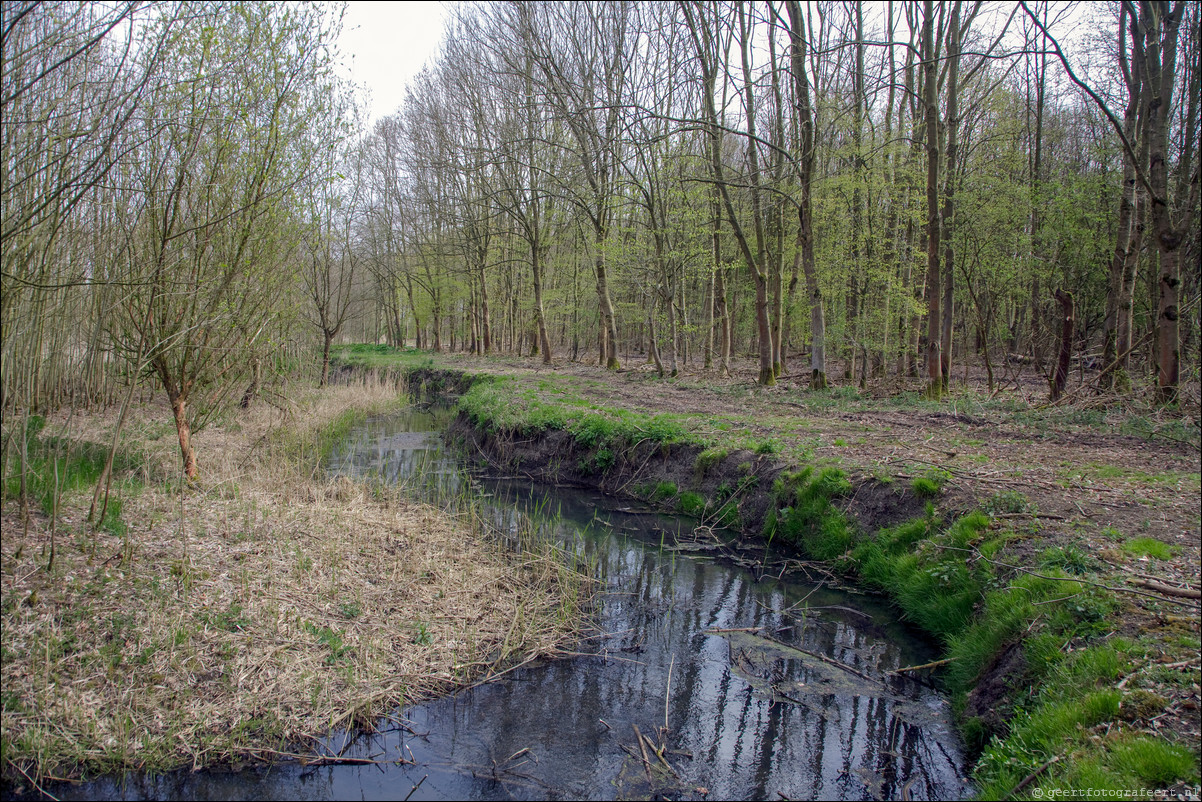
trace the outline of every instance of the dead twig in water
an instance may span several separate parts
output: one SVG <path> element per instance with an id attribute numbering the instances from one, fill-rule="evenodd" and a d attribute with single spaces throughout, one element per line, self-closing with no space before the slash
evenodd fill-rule
<path id="1" fill-rule="evenodd" d="M 632 728 L 635 734 L 645 771 L 649 784 L 654 784 L 651 767 L 647 754 L 642 734 L 636 724 L 632 724 Z"/>
<path id="2" fill-rule="evenodd" d="M 741 629 L 715 629 L 707 630 L 708 633 L 739 632 L 750 632 L 783 647 L 817 659 L 855 675 L 867 681 L 880 685 L 881 681 L 868 675 L 849 665 L 833 658 L 786 643 L 770 635 L 762 634 L 759 629 L 751 628 Z"/>
<path id="3" fill-rule="evenodd" d="M 947 658 L 919 665 L 914 665 L 892 670 L 885 673 L 892 674 L 899 674 L 933 668 L 942 666 L 953 662 L 955 658 Z"/>
<path id="4" fill-rule="evenodd" d="M 679 779 L 679 775 L 671 765 L 666 760 L 663 755 L 664 747 L 656 745 L 647 735 L 643 734 L 642 737 L 646 743 L 651 749 L 652 753 L 655 754 L 658 759 L 673 776 Z"/>
<path id="5" fill-rule="evenodd" d="M 403 802 L 407 802 L 418 789 L 425 781 L 425 780 L 430 776 L 426 773 L 418 783 L 414 785 L 408 794 L 404 798 Z"/>
<path id="6" fill-rule="evenodd" d="M 667 732 L 669 727 L 669 702 L 671 681 L 674 664 L 674 652 L 670 661 L 670 665 L 667 680 L 667 684 L 665 694 L 665 701 L 664 706 L 665 710 L 664 725 L 664 731 Z"/>

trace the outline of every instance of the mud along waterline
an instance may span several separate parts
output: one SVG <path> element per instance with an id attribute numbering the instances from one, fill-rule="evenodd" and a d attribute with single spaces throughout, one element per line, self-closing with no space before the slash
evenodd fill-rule
<path id="1" fill-rule="evenodd" d="M 464 457 L 445 448 L 438 434 L 454 415 L 450 410 L 429 407 L 369 421 L 336 450 L 329 467 L 348 476 L 406 483 L 416 492 L 435 493 L 457 488 L 489 499 L 486 508 L 496 530 L 514 530 L 519 515 L 593 569 L 601 581 L 597 635 L 579 646 L 579 655 L 511 670 L 495 680 L 444 699 L 400 711 L 371 736 L 334 735 L 326 746 L 334 754 L 371 763 L 304 766 L 289 763 L 241 773 L 208 772 L 78 786 L 64 797 L 279 798 L 455 799 L 558 798 L 730 798 L 951 799 L 965 795 L 964 762 L 945 699 L 908 675 L 888 672 L 934 658 L 928 645 L 914 640 L 876 600 L 825 588 L 818 574 L 762 569 L 761 556 L 718 547 L 715 540 L 693 520 L 634 509 L 594 492 L 463 473 Z"/>

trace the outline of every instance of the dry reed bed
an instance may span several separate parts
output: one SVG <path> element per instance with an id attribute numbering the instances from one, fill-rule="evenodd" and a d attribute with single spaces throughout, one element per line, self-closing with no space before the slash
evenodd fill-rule
<path id="1" fill-rule="evenodd" d="M 297 446 L 351 410 L 378 410 L 396 402 L 392 388 L 368 382 L 366 386 L 333 388 L 282 415 L 264 407 L 196 437 L 203 478 L 196 489 L 155 481 L 124 499 L 125 538 L 93 531 L 84 521 L 89 497 L 66 497 L 59 517 L 55 568 L 45 571 L 50 521 L 38 516 L 25 536 L 15 503 L 3 512 L 3 712 L 4 774 L 40 779 L 128 769 L 205 765 L 272 754 L 287 743 L 349 725 L 364 725 L 401 704 L 449 690 L 513 660 L 551 654 L 577 627 L 579 581 L 551 555 L 506 555 L 470 516 L 455 516 L 349 480 L 317 478 L 296 456 Z M 177 464 L 174 435 L 146 442 L 149 475 Z M 116 414 L 73 418 L 70 435 L 104 441 Z M 141 420 L 163 411 L 146 409 Z"/>

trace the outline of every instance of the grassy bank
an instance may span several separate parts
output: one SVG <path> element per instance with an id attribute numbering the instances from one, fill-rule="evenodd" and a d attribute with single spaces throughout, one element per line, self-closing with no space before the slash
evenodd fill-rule
<path id="1" fill-rule="evenodd" d="M 114 502 L 99 530 L 85 521 L 97 462 L 116 415 L 63 415 L 29 438 L 29 487 L 35 498 L 27 522 L 6 485 L 2 568 L 3 658 L 2 758 L 4 777 L 15 785 L 86 774 L 203 766 L 294 752 L 334 728 L 363 725 L 403 704 L 470 682 L 493 668 L 553 651 L 579 622 L 580 580 L 550 554 L 503 554 L 472 514 L 453 515 L 403 499 L 387 488 L 323 478 L 319 469 L 334 442 L 365 415 L 397 406 L 395 383 L 362 381 L 306 396 L 283 412 L 264 405 L 195 436 L 202 474 L 197 487 L 180 483 L 172 428 L 160 410 L 139 410 L 121 446 Z M 55 464 L 61 496 L 52 492 Z"/>
<path id="2" fill-rule="evenodd" d="M 504 365 L 499 376 L 477 381 L 459 403 L 462 414 L 499 444 L 521 443 L 534 457 L 520 468 L 532 472 L 539 457 L 531 441 L 551 439 L 557 448 L 547 473 L 587 481 L 716 522 L 746 526 L 755 499 L 769 498 L 759 528 L 766 540 L 836 566 L 845 576 L 892 599 L 902 616 L 943 643 L 945 654 L 940 679 L 954 702 L 969 749 L 979 756 L 972 776 L 983 798 L 1034 797 L 1076 788 L 1116 794 L 1128 789 L 1198 785 L 1199 760 L 1197 739 L 1199 651 L 1197 602 L 1132 587 L 1132 573 L 1153 574 L 1181 556 L 1181 545 L 1107 525 L 1084 512 L 1075 526 L 1040 526 L 1069 516 L 1039 512 L 1036 500 L 1018 486 L 1024 471 L 1007 471 L 1005 484 L 969 486 L 967 474 L 930 459 L 856 465 L 824 444 L 841 447 L 816 418 L 798 415 L 784 427 L 733 405 L 701 412 L 655 412 L 680 389 L 635 375 L 595 379 L 516 370 Z M 1072 476 L 1052 489 L 1086 498 L 1096 482 L 1111 494 L 1179 491 L 1197 499 L 1198 474 L 1176 470 L 1154 473 L 1117 461 L 1051 466 Z M 863 526 L 866 498 L 882 499 L 882 492 L 900 508 L 916 504 L 919 513 L 885 526 Z M 1056 410 L 1032 423 L 1031 448 L 1061 427 L 1093 426 Z M 823 407 L 819 415 L 870 415 L 869 404 L 842 405 L 829 393 L 806 402 Z M 706 479 L 713 465 L 741 460 L 722 484 Z M 641 410 L 603 400 L 601 387 L 611 400 L 640 395 Z M 663 454 L 677 453 L 688 465 L 650 458 L 649 445 Z M 1035 416 L 1016 409 L 995 411 L 1012 417 Z M 1180 435 L 1180 423 L 1161 428 Z"/>

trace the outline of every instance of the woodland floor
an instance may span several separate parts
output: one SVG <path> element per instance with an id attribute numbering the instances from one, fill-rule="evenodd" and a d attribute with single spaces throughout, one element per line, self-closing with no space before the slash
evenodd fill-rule
<path id="1" fill-rule="evenodd" d="M 951 475 L 938 502 L 941 510 L 954 513 L 983 507 L 994 514 L 995 525 L 1012 529 L 1003 558 L 1036 569 L 1053 548 L 1090 581 L 1116 590 L 1116 634 L 1151 642 L 1149 663 L 1126 680 L 1129 687 L 1145 687 L 1170 701 L 1166 707 L 1142 718 L 1144 728 L 1197 746 L 1200 735 L 1200 680 L 1199 601 L 1141 586 L 1147 581 L 1197 594 L 1202 576 L 1202 502 L 1200 492 L 1199 383 L 1183 386 L 1181 405 L 1171 411 L 1152 406 L 1147 392 L 1105 397 L 1088 389 L 1094 374 L 1074 372 L 1066 404 L 1048 405 L 1046 382 L 1030 366 L 991 398 L 982 369 L 960 367 L 950 395 L 939 404 L 921 398 L 921 382 L 869 381 L 864 391 L 847 385 L 816 394 L 808 390 L 808 375 L 785 375 L 770 389 L 755 385 L 756 365 L 749 360 L 736 361 L 729 379 L 693 368 L 665 381 L 647 364 L 614 372 L 561 359 L 548 366 L 537 359 L 445 355 L 434 358 L 438 366 L 513 377 L 541 392 L 571 392 L 600 405 L 653 414 L 670 413 L 689 416 L 700 425 L 740 430 L 751 440 L 774 442 L 778 459 L 794 465 L 838 465 L 852 478 L 887 477 L 907 481 L 935 468 Z M 798 357 L 792 362 L 803 370 L 808 364 Z"/>

